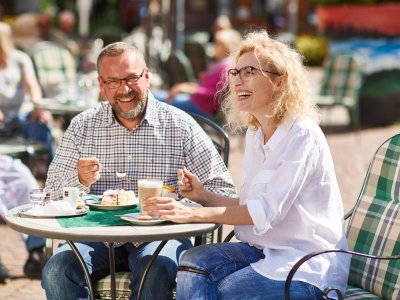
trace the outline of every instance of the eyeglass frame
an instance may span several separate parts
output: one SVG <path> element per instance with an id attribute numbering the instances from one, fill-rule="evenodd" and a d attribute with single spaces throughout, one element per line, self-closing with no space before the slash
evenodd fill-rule
<path id="1" fill-rule="evenodd" d="M 267 70 L 262 69 L 251 66 L 245 66 L 239 69 L 233 68 L 227 70 L 228 78 L 231 82 L 232 81 L 231 76 L 234 76 L 235 79 L 238 74 L 239 76 L 239 77 L 242 82 L 246 82 L 250 80 L 254 74 L 252 73 L 251 76 L 247 77 L 249 78 L 245 80 L 243 80 L 241 73 L 242 75 L 242 70 L 244 70 L 250 68 L 251 72 L 253 72 L 255 70 L 271 74 L 276 76 L 280 76 L 281 74 Z M 235 70 L 236 74 L 232 74 L 231 72 Z"/>
<path id="2" fill-rule="evenodd" d="M 116 79 L 104 80 L 102 76 L 100 76 L 102 80 L 103 83 L 110 89 L 117 89 L 121 87 L 123 81 L 124 81 L 126 85 L 130 86 L 135 85 L 137 85 L 139 81 L 143 76 L 144 74 L 145 69 L 144 67 L 140 75 L 132 75 L 132 74 L 124 78 L 118 79 Z M 109 83 L 112 82 L 118 82 L 119 84 L 118 86 L 114 87 L 109 87 Z M 133 83 L 129 83 L 129 81 L 127 81 L 135 78 L 137 80 Z"/>

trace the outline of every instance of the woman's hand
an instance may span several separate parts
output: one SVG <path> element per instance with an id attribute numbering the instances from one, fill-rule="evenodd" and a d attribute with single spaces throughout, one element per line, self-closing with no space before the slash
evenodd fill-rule
<path id="1" fill-rule="evenodd" d="M 142 201 L 142 209 L 146 211 L 151 216 L 159 217 L 162 220 L 168 221 L 172 221 L 178 223 L 185 223 L 194 222 L 195 210 L 196 209 L 188 207 L 184 205 L 172 198 L 162 197 L 152 197 L 154 198 L 149 198 Z"/>
<path id="2" fill-rule="evenodd" d="M 185 168 L 177 170 L 178 176 L 178 186 L 180 195 L 189 199 L 193 201 L 199 202 L 206 197 L 207 191 L 202 184 L 197 176 L 190 172 Z M 183 180 L 181 180 L 183 174 L 184 176 Z"/>

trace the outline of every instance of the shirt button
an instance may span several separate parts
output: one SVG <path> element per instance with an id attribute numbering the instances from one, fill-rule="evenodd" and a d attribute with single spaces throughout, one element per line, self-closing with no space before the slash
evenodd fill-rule
<path id="1" fill-rule="evenodd" d="M 129 161 L 133 161 L 133 156 L 131 155 L 127 155 L 127 160 Z"/>

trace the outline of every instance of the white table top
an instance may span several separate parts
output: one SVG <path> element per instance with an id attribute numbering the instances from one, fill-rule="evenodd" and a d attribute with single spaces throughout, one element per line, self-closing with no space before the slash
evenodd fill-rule
<path id="1" fill-rule="evenodd" d="M 216 229 L 220 225 L 209 223 L 194 223 L 180 224 L 168 222 L 153 226 L 137 226 L 133 225 L 123 226 L 108 226 L 63 228 L 55 218 L 28 218 L 19 216 L 19 211 L 30 207 L 30 203 L 11 209 L 7 214 L 5 220 L 9 227 L 19 232 L 31 235 L 42 237 L 65 240 L 75 240 L 93 242 L 131 242 L 135 241 L 142 242 L 146 242 L 158 240 L 165 240 L 182 238 L 200 235 Z"/>

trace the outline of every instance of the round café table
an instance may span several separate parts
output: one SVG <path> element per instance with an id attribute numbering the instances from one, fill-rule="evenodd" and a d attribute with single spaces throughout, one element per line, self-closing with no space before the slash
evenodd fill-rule
<path id="1" fill-rule="evenodd" d="M 115 275 L 114 242 L 141 242 L 162 241 L 153 254 L 142 276 L 139 288 L 137 299 L 140 299 L 141 294 L 149 268 L 168 240 L 175 239 L 199 236 L 217 229 L 219 225 L 211 223 L 192 223 L 180 224 L 168 222 L 152 226 L 137 226 L 133 225 L 119 226 L 107 226 L 64 228 L 60 225 L 56 218 L 48 218 L 20 217 L 19 211 L 29 209 L 30 204 L 14 207 L 6 215 L 5 220 L 8 226 L 17 231 L 30 235 L 53 239 L 66 240 L 77 257 L 84 271 L 86 280 L 90 291 L 90 299 L 94 300 L 94 292 L 89 273 L 87 267 L 73 241 L 100 242 L 106 242 L 109 246 L 109 254 L 111 281 L 111 291 L 112 299 L 116 299 Z"/>

